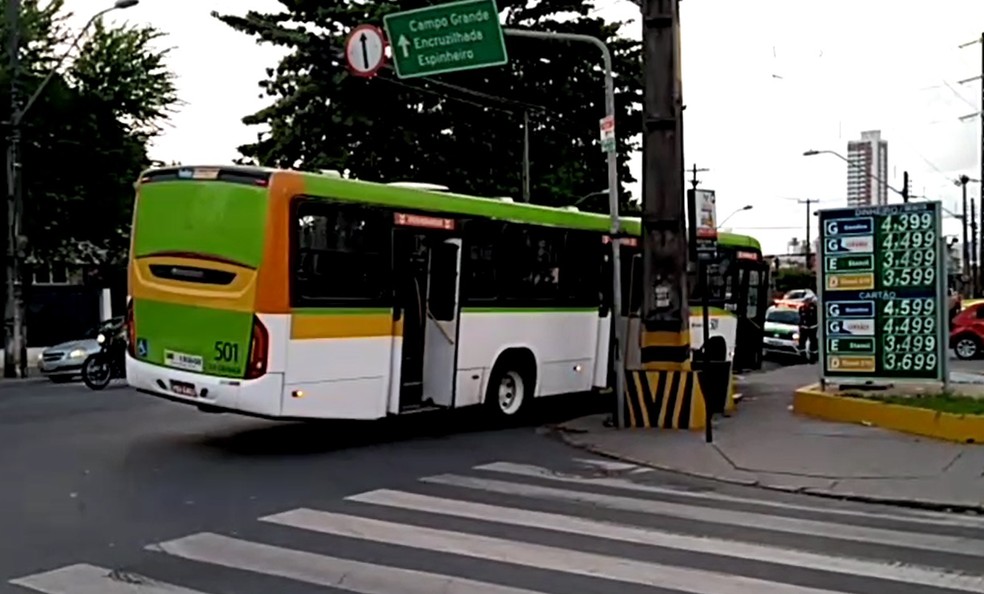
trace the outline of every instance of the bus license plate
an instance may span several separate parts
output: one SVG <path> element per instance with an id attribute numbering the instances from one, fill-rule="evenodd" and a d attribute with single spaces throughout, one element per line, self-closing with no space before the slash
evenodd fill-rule
<path id="1" fill-rule="evenodd" d="M 168 350 L 164 350 L 164 361 L 165 365 L 174 368 L 188 371 L 199 372 L 203 371 L 203 357 Z"/>
<path id="2" fill-rule="evenodd" d="M 775 346 L 779 346 L 783 345 L 783 341 L 778 339 L 770 338 L 766 338 L 765 341 L 766 344 Z"/>
<path id="3" fill-rule="evenodd" d="M 170 386 L 172 391 L 177 394 L 193 398 L 198 396 L 194 384 L 172 380 L 171 379 Z"/>

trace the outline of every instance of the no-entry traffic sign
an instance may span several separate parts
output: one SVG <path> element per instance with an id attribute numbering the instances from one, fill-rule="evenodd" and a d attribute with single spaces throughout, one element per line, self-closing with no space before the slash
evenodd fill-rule
<path id="1" fill-rule="evenodd" d="M 386 59 L 385 53 L 386 43 L 383 32 L 377 27 L 370 25 L 361 25 L 353 29 L 346 42 L 345 51 L 347 63 L 350 70 L 354 75 L 365 77 L 372 77 L 382 68 Z"/>

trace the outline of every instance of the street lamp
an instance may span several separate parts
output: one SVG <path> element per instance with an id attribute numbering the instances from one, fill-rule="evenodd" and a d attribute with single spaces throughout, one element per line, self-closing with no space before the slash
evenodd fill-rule
<path id="1" fill-rule="evenodd" d="M 69 47 L 60 57 L 58 62 L 48 73 L 45 78 L 35 90 L 22 109 L 17 110 L 15 106 L 12 124 L 16 127 L 20 124 L 23 118 L 40 96 L 54 75 L 61 67 L 65 60 L 71 52 L 75 50 L 82 37 L 95 21 L 106 14 L 115 10 L 130 8 L 139 4 L 139 0 L 117 0 L 113 5 L 94 14 L 78 33 Z"/>
<path id="2" fill-rule="evenodd" d="M 6 123 L 8 129 L 6 158 L 7 204 L 2 210 L 2 225 L 6 239 L 6 262 L 4 267 L 5 303 L 3 310 L 4 324 L 4 377 L 26 376 L 27 367 L 23 309 L 17 301 L 16 283 L 27 242 L 22 223 L 23 205 L 20 181 L 20 127 L 26 114 L 39 98 L 53 77 L 67 58 L 77 47 L 82 37 L 97 19 L 113 10 L 126 9 L 137 5 L 140 0 L 116 0 L 113 5 L 94 14 L 81 30 L 22 107 L 18 103 L 18 89 L 20 69 L 20 22 L 21 0 L 8 0 L 5 17 L 8 42 L 10 93 L 10 116 Z M 12 220 L 7 216 L 12 213 Z"/>
<path id="3" fill-rule="evenodd" d="M 814 150 L 810 150 L 804 151 L 803 156 L 813 156 L 823 154 L 827 154 L 832 155 L 842 160 L 850 166 L 858 167 L 858 165 L 836 151 L 826 150 Z M 874 173 L 868 172 L 867 175 L 888 189 L 900 195 L 906 203 L 909 197 L 905 189 L 900 190 L 893 187 Z"/>
<path id="4" fill-rule="evenodd" d="M 735 215 L 741 212 L 747 211 L 752 209 L 754 205 L 746 205 L 729 214 L 721 223 L 717 225 L 716 229 L 721 229 L 727 221 Z"/>

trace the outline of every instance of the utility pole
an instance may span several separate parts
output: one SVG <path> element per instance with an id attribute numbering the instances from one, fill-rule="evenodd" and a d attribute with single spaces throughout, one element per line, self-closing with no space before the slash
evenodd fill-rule
<path id="1" fill-rule="evenodd" d="M 524 109 L 523 114 L 523 131 L 524 137 L 523 141 L 522 188 L 522 202 L 529 203 L 531 199 L 531 185 L 530 162 L 530 136 L 529 132 L 530 122 L 528 109 Z"/>
<path id="2" fill-rule="evenodd" d="M 909 175 L 908 171 L 903 171 L 903 186 L 901 194 L 904 203 L 908 203 L 910 196 L 910 182 Z"/>
<path id="3" fill-rule="evenodd" d="M 970 180 L 969 176 L 961 175 L 957 182 L 961 186 L 962 194 L 962 208 L 961 212 L 962 232 L 962 273 L 965 278 L 970 278 L 971 247 L 969 237 L 969 231 L 970 221 L 968 215 L 968 204 L 967 185 Z"/>
<path id="4" fill-rule="evenodd" d="M 20 44 L 20 22 L 21 0 L 7 0 L 6 13 L 7 47 L 9 62 L 8 67 L 10 103 L 7 125 L 6 170 L 6 200 L 3 225 L 6 249 L 3 280 L 4 284 L 3 322 L 4 332 L 4 378 L 24 377 L 26 370 L 26 361 L 23 356 L 26 347 L 23 342 L 20 314 L 23 309 L 19 306 L 17 284 L 20 272 L 19 261 L 19 239 L 21 232 L 21 205 L 18 169 L 20 136 L 18 116 L 20 109 L 17 84 L 20 72 L 19 50 Z"/>
<path id="5" fill-rule="evenodd" d="M 810 263 L 812 252 L 812 240 L 811 235 L 812 211 L 811 209 L 812 205 L 819 202 L 819 200 L 813 199 L 807 199 L 803 200 L 799 200 L 798 203 L 806 205 L 806 230 L 805 235 L 806 239 L 805 262 L 805 266 L 807 270 L 814 270 Z"/>
<path id="6" fill-rule="evenodd" d="M 705 172 L 709 172 L 709 168 L 698 168 L 696 164 L 694 164 L 691 169 L 692 177 L 690 184 L 695 191 L 701 182 L 698 178 L 698 173 Z"/>
<path id="7" fill-rule="evenodd" d="M 979 179 L 984 180 L 984 32 L 982 32 L 979 38 L 973 41 L 965 43 L 959 45 L 959 48 L 965 48 L 976 44 L 980 44 L 981 58 L 981 70 L 979 75 L 959 81 L 963 85 L 977 80 L 981 80 L 981 98 L 979 111 L 959 118 L 962 121 L 977 117 L 981 121 L 980 136 L 980 166 Z M 974 256 L 984 263 L 984 237 L 982 237 L 980 243 L 980 254 L 975 249 Z M 980 183 L 980 197 L 982 209 L 982 216 L 984 216 L 984 181 Z M 975 275 L 973 287 L 977 289 L 977 280 Z M 977 238 L 975 233 L 975 244 Z"/>
<path id="8" fill-rule="evenodd" d="M 640 359 L 644 368 L 656 363 L 684 364 L 690 357 L 690 337 L 687 280 L 688 250 L 685 227 L 682 95 L 680 48 L 679 0 L 642 0 L 644 88 L 643 175 L 642 228 L 644 289 L 642 318 L 643 322 Z"/>
<path id="9" fill-rule="evenodd" d="M 971 198 L 970 205 L 971 246 L 972 261 L 971 266 L 971 285 L 973 293 L 972 297 L 976 298 L 980 293 L 980 285 L 978 272 L 977 251 L 977 224 L 975 208 L 975 201 Z"/>

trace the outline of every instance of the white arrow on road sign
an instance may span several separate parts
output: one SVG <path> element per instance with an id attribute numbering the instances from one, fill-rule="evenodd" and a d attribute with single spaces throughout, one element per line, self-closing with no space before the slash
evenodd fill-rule
<path id="1" fill-rule="evenodd" d="M 345 49 L 347 63 L 351 72 L 355 75 L 363 77 L 373 77 L 384 64 L 386 59 L 385 53 L 386 43 L 383 32 L 377 27 L 370 25 L 360 25 L 354 29 L 347 39 Z"/>

